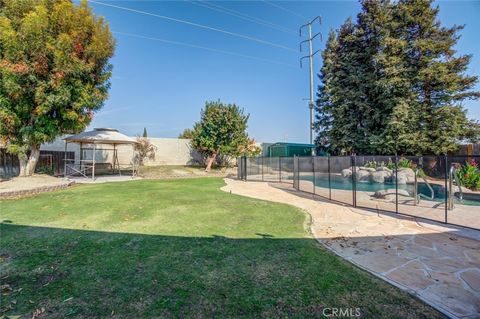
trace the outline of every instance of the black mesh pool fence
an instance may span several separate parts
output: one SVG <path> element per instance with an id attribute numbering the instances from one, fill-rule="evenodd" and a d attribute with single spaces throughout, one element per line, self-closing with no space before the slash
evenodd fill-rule
<path id="1" fill-rule="evenodd" d="M 448 224 L 471 228 L 480 229 L 480 156 L 398 156 L 371 155 L 367 156 L 324 156 L 290 157 L 242 157 L 238 159 L 238 178 L 247 181 L 260 181 L 292 184 L 296 190 L 316 195 L 322 198 L 352 206 L 376 211 L 400 214 Z"/>

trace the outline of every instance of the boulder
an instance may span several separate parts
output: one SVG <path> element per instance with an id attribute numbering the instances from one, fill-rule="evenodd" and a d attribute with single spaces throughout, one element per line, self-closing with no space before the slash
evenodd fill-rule
<path id="1" fill-rule="evenodd" d="M 386 190 L 378 190 L 374 193 L 373 197 L 381 199 L 384 199 L 387 194 Z"/>
<path id="2" fill-rule="evenodd" d="M 355 177 L 357 182 L 366 182 L 370 181 L 370 173 L 369 171 L 360 169 L 357 173 L 356 171 Z"/>
<path id="3" fill-rule="evenodd" d="M 350 177 L 352 174 L 352 170 L 348 169 L 343 169 L 341 173 L 343 178 Z"/>
<path id="4" fill-rule="evenodd" d="M 380 190 L 376 191 L 374 195 L 372 195 L 376 198 L 383 199 L 389 199 L 387 200 L 395 199 L 396 197 L 396 190 L 394 189 L 388 189 L 386 190 Z M 403 189 L 398 189 L 398 195 L 401 196 L 405 196 L 410 197 L 410 196 L 409 192 Z"/>
<path id="5" fill-rule="evenodd" d="M 382 171 L 387 172 L 391 174 L 393 173 L 393 171 L 387 167 L 381 166 L 382 167 L 377 167 L 376 170 L 378 171 Z"/>
<path id="6" fill-rule="evenodd" d="M 385 183 L 391 184 L 395 184 L 396 177 L 395 173 L 394 173 L 389 176 L 385 177 Z M 398 173 L 398 183 L 399 185 L 403 185 L 407 184 L 407 178 L 405 175 Z"/>
<path id="7" fill-rule="evenodd" d="M 383 183 L 385 182 L 385 178 L 388 173 L 383 171 L 376 171 L 371 173 L 371 178 L 372 182 L 377 183 Z"/>
<path id="8" fill-rule="evenodd" d="M 360 172 L 361 170 L 371 172 L 375 172 L 376 170 L 375 168 L 365 167 L 359 167 Z"/>
<path id="9" fill-rule="evenodd" d="M 399 181 L 400 179 L 400 175 L 404 176 L 405 180 L 406 178 L 406 183 L 410 183 L 408 184 L 414 183 L 415 177 L 415 172 L 410 168 L 400 168 L 399 170 L 398 168 Z"/>

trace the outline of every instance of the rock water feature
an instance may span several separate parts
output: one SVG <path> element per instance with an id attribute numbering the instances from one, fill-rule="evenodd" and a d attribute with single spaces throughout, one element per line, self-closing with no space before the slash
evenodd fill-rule
<path id="1" fill-rule="evenodd" d="M 396 179 L 397 179 L 399 185 L 414 184 L 415 180 L 415 172 L 410 168 L 399 168 L 397 174 L 392 170 L 383 166 L 375 168 L 367 167 L 356 167 L 355 181 L 361 183 L 374 183 L 395 185 Z M 391 196 L 396 196 L 397 191 L 394 187 L 393 189 L 379 190 L 375 192 L 374 197 L 385 199 L 392 199 Z M 353 171 L 353 167 L 347 169 L 343 169 L 341 173 L 343 178 L 351 178 Z M 407 190 L 403 189 L 399 189 L 398 194 L 402 196 L 411 196 Z"/>

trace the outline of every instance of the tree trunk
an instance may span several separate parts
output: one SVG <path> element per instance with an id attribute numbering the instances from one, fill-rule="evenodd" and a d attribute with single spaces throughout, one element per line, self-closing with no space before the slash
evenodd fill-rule
<path id="1" fill-rule="evenodd" d="M 31 147 L 31 151 L 30 156 L 29 156 L 27 161 L 27 159 L 21 159 L 19 160 L 20 164 L 20 176 L 31 176 L 35 172 L 35 168 L 39 158 L 40 154 L 40 150 L 38 146 L 37 145 L 33 145 Z"/>
<path id="2" fill-rule="evenodd" d="M 23 159 L 19 158 L 19 165 L 20 169 L 19 176 L 21 176 L 22 177 L 27 176 L 26 171 L 27 163 L 27 159 Z"/>
<path id="3" fill-rule="evenodd" d="M 207 172 L 209 172 L 210 171 L 212 166 L 216 159 L 217 154 L 216 152 L 214 153 L 209 157 L 206 169 L 204 170 Z"/>

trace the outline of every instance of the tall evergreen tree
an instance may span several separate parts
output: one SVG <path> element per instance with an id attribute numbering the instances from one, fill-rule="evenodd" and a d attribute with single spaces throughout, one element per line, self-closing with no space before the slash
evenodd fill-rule
<path id="1" fill-rule="evenodd" d="M 477 80 L 477 76 L 469 76 L 465 74 L 469 63 L 471 59 L 470 55 L 456 55 L 454 48 L 460 37 L 459 32 L 464 26 L 442 27 L 437 17 L 439 11 L 438 7 L 432 7 L 433 0 L 400 0 L 395 7 L 395 13 L 401 32 L 398 36 L 407 43 L 404 55 L 409 68 L 407 73 L 410 80 L 410 91 L 414 93 L 414 99 L 409 105 L 416 108 L 411 111 L 417 114 L 416 129 L 418 133 L 417 144 L 418 152 L 439 154 L 454 150 L 458 140 L 467 137 L 472 123 L 466 118 L 466 112 L 462 105 L 462 100 L 480 97 L 480 93 L 472 90 Z"/>
<path id="2" fill-rule="evenodd" d="M 351 115 L 359 114 L 363 111 L 365 96 L 363 84 L 365 73 L 364 65 L 357 63 L 362 60 L 363 53 L 361 49 L 357 31 L 352 21 L 348 19 L 342 26 L 338 32 L 338 37 L 333 31 L 329 35 L 326 48 L 323 54 L 324 64 L 319 76 L 323 84 L 319 88 L 316 110 L 317 114 L 316 126 L 318 135 L 316 143 L 333 152 L 353 152 L 360 151 L 357 147 L 363 145 L 354 141 L 365 140 L 365 118 Z"/>
<path id="3" fill-rule="evenodd" d="M 468 120 L 461 104 L 464 99 L 480 97 L 480 93 L 471 90 L 478 78 L 464 75 L 471 57 L 467 55 L 456 57 L 453 48 L 459 38 L 458 32 L 462 27 L 444 28 L 437 20 L 438 8 L 432 8 L 430 0 L 402 0 L 394 3 L 389 0 L 364 0 L 355 25 L 348 19 L 336 33 L 331 33 L 323 53 L 324 63 L 319 76 L 323 84 L 319 86 L 317 106 L 317 144 L 337 153 L 344 152 L 356 152 L 366 154 L 391 154 L 397 152 L 401 154 L 438 154 L 453 150 L 461 138 L 478 138 L 478 124 Z"/>

